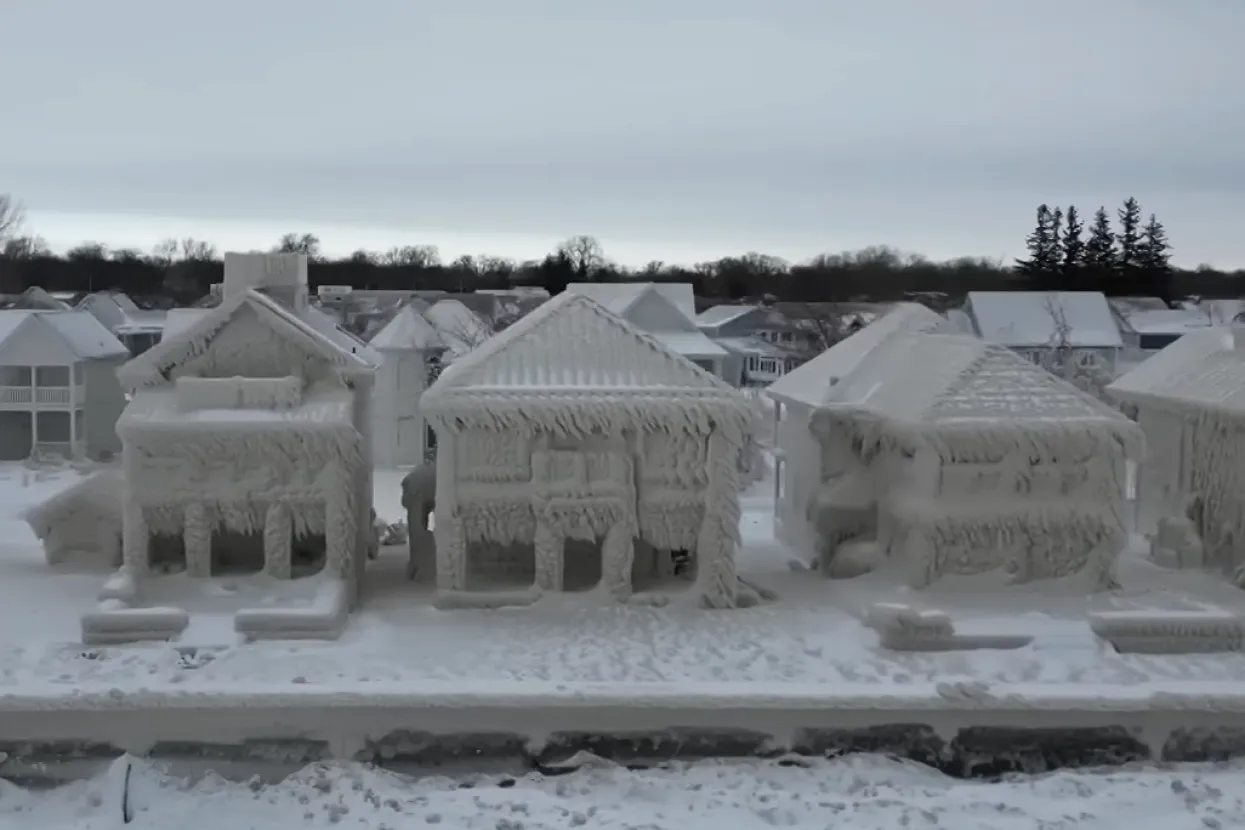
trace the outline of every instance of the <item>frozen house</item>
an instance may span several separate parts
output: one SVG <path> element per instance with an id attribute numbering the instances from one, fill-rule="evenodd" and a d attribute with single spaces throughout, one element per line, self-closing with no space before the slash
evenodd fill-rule
<path id="1" fill-rule="evenodd" d="M 1142 431 L 1118 411 L 1004 347 L 964 335 L 917 333 L 897 335 L 876 346 L 842 384 L 835 401 L 817 408 L 811 425 L 820 445 L 821 483 L 813 501 L 816 538 L 823 570 L 832 574 L 843 543 L 871 545 L 875 564 L 887 559 L 900 565 L 910 585 L 920 588 L 947 574 L 970 574 L 1002 568 L 1015 582 L 1082 574 L 1093 591 L 1110 585 L 1113 560 L 1127 544 L 1124 496 L 1124 464 L 1141 456 Z"/>
<path id="2" fill-rule="evenodd" d="M 986 341 L 1011 348 L 1034 362 L 1052 366 L 1056 350 L 1069 350 L 1077 368 L 1114 377 L 1120 353 L 1124 346 L 1120 323 L 1103 293 L 1094 291 L 970 291 L 964 309 L 972 322 L 975 332 Z"/>
<path id="3" fill-rule="evenodd" d="M 123 366 L 118 375 L 133 395 L 119 423 L 127 490 L 123 513 L 123 559 L 130 572 L 141 574 L 154 564 L 183 563 L 191 576 L 261 571 L 284 578 L 323 567 L 356 589 L 370 535 L 372 393 L 373 365 L 358 354 L 357 342 L 307 309 L 306 256 L 298 254 L 227 254 L 222 301 Z"/>
<path id="4" fill-rule="evenodd" d="M 445 341 L 418 306 L 408 302 L 376 335 L 368 345 L 382 356 L 376 377 L 375 396 L 374 460 L 377 467 L 400 467 L 423 463 L 427 450 L 435 446 L 435 435 L 427 425 L 420 409 L 420 400 L 446 349 Z"/>
<path id="5" fill-rule="evenodd" d="M 1161 518 L 1190 516 L 1203 544 L 1207 563 L 1233 571 L 1245 563 L 1245 428 L 1245 326 L 1232 325 L 1188 333 L 1109 385 L 1110 396 L 1132 407 L 1146 438 L 1147 453 L 1137 476 L 1137 531 L 1153 534 Z"/>
<path id="6" fill-rule="evenodd" d="M 705 605 L 728 608 L 736 603 L 735 553 L 738 542 L 738 457 L 753 426 L 752 409 L 739 392 L 586 296 L 566 291 L 447 367 L 423 397 L 424 413 L 438 434 L 435 507 L 436 574 L 442 594 L 501 586 L 556 591 L 602 586 L 620 599 L 664 576 L 676 555 L 687 555 Z"/>
<path id="7" fill-rule="evenodd" d="M 812 414 L 818 406 L 839 399 L 843 381 L 853 374 L 871 351 L 900 333 L 940 330 L 948 324 L 939 314 L 917 303 L 899 303 L 873 322 L 836 344 L 767 387 L 766 393 L 775 403 L 775 449 L 774 453 L 775 509 L 775 532 L 779 540 L 796 550 L 809 551 L 816 547 L 809 505 L 821 482 L 820 454 L 817 441 L 810 428 Z"/>
<path id="8" fill-rule="evenodd" d="M 84 457 L 99 460 L 121 450 L 115 431 L 117 421 L 125 405 L 125 395 L 115 373 L 130 355 L 126 347 L 89 313 L 77 311 L 0 310 L 0 460 L 19 460 L 34 456 Z"/>

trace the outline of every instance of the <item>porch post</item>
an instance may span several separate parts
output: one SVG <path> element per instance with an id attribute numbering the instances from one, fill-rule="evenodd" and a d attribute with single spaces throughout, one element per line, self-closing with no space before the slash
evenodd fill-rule
<path id="1" fill-rule="evenodd" d="M 272 503 L 266 511 L 263 540 L 264 544 L 265 570 L 267 574 L 276 578 L 287 579 L 291 578 L 292 532 L 292 515 L 289 507 L 280 503 Z"/>
<path id="2" fill-rule="evenodd" d="M 465 591 L 468 566 L 468 556 L 466 535 L 462 523 L 457 514 L 456 471 L 456 434 L 447 429 L 437 435 L 439 443 L 436 459 L 436 485 L 434 514 L 435 518 L 434 533 L 436 556 L 436 580 L 438 591 Z"/>
<path id="3" fill-rule="evenodd" d="M 711 608 L 729 608 L 735 606 L 738 587 L 735 558 L 739 540 L 740 511 L 737 480 L 737 458 L 720 427 L 715 427 L 708 437 L 708 481 L 704 496 L 704 514 L 696 545 L 697 580 L 703 606 Z"/>
<path id="4" fill-rule="evenodd" d="M 37 416 L 38 414 L 37 404 L 32 403 L 31 418 L 31 440 L 30 455 L 33 456 L 37 455 L 39 440 L 38 420 Z M 32 402 L 35 396 L 32 387 Z"/>
<path id="5" fill-rule="evenodd" d="M 186 505 L 183 515 L 183 541 L 188 577 L 205 578 L 211 576 L 211 530 L 208 520 L 206 505 L 199 501 L 193 501 Z"/>
<path id="6" fill-rule="evenodd" d="M 69 378 L 69 425 L 70 447 L 69 456 L 75 459 L 79 457 L 77 439 L 77 407 L 78 409 L 76 378 L 76 364 L 71 364 L 67 367 Z"/>
<path id="7" fill-rule="evenodd" d="M 538 515 L 536 522 L 534 541 L 535 575 L 535 584 L 538 589 L 550 591 L 563 591 L 563 585 L 565 550 L 564 540 L 558 536 L 545 518 Z"/>

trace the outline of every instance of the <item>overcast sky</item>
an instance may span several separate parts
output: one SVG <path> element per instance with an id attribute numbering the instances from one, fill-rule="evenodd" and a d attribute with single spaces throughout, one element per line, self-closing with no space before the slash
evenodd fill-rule
<path id="1" fill-rule="evenodd" d="M 0 186 L 28 204 L 32 230 L 58 243 L 89 236 L 116 245 L 148 244 L 160 236 L 193 230 L 227 248 L 266 245 L 283 231 L 318 231 L 331 252 L 404 243 L 438 244 L 444 253 L 479 252 L 531 257 L 572 233 L 596 234 L 616 259 L 686 261 L 754 249 L 795 258 L 884 243 L 934 256 L 1019 254 L 1037 203 L 1076 204 L 1086 212 L 1134 194 L 1167 224 L 1180 262 L 1245 265 L 1245 95 L 1244 4 L 1222 0 L 854 0 L 215 0 L 204 4 L 159 0 L 0 0 L 0 67 L 7 115 L 0 133 Z"/>

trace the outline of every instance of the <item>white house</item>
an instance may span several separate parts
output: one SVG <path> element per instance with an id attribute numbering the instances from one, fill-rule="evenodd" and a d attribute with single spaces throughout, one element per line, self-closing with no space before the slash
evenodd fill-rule
<path id="1" fill-rule="evenodd" d="M 1092 591 L 1112 585 L 1112 563 L 1128 544 L 1124 474 L 1126 461 L 1139 459 L 1143 443 L 1140 429 L 1121 413 L 1007 348 L 965 335 L 920 333 L 895 335 L 876 347 L 841 385 L 835 401 L 819 407 L 811 422 L 820 447 L 820 480 L 812 510 L 822 571 L 833 576 L 844 543 L 871 546 L 874 562 L 889 560 L 900 564 L 910 586 L 921 588 L 945 575 L 1002 570 L 1015 582 L 1080 575 Z"/>
<path id="2" fill-rule="evenodd" d="M 435 433 L 427 426 L 420 407 L 421 396 L 438 369 L 440 359 L 446 351 L 445 341 L 418 306 L 408 303 L 376 335 L 368 345 L 382 356 L 376 377 L 375 392 L 374 462 L 377 467 L 392 468 L 423 463 L 427 450 L 435 447 Z"/>
<path id="3" fill-rule="evenodd" d="M 1233 571 L 1245 563 L 1245 327 L 1234 324 L 1188 333 L 1107 387 L 1108 394 L 1135 409 L 1139 425 L 1146 435 L 1147 454 L 1140 466 L 1137 484 L 1137 531 L 1149 534 L 1155 532 L 1160 518 L 1190 516 L 1201 539 L 1208 564 Z"/>
<path id="4" fill-rule="evenodd" d="M 739 602 L 734 556 L 739 539 L 738 458 L 753 426 L 752 409 L 740 392 L 582 294 L 565 291 L 449 366 L 423 395 L 423 411 L 438 434 L 435 506 L 436 578 L 443 595 L 501 585 L 536 591 L 585 589 L 600 584 L 620 600 L 670 574 L 675 554 L 688 554 L 703 604 L 726 608 Z"/>
<path id="5" fill-rule="evenodd" d="M 1119 323 L 1104 294 L 1092 291 L 1074 292 L 1050 291 L 969 291 L 964 310 L 972 321 L 976 334 L 987 342 L 1008 347 L 1040 365 L 1051 367 L 1058 350 L 1069 350 L 1071 359 L 1079 369 L 1097 372 L 1108 378 L 1115 376 L 1120 353 L 1124 346 Z"/>
<path id="6" fill-rule="evenodd" d="M 917 303 L 899 303 L 873 322 L 782 377 L 766 388 L 766 393 L 775 403 L 775 422 L 774 429 L 775 531 L 778 538 L 796 550 L 811 550 L 816 545 L 808 509 L 821 481 L 820 449 L 810 427 L 812 413 L 822 404 L 837 400 L 843 382 L 854 372 L 871 351 L 890 338 L 902 333 L 941 330 L 948 324 L 939 314 Z"/>
<path id="7" fill-rule="evenodd" d="M 128 350 L 90 314 L 76 311 L 0 310 L 0 460 L 16 460 L 45 455 L 100 459 L 121 449 L 114 429 L 125 403 L 124 392 L 116 377 L 116 370 L 129 356 Z"/>
<path id="8" fill-rule="evenodd" d="M 696 323 L 694 294 L 690 283 L 623 282 L 619 283 L 572 283 L 567 286 L 567 292 L 590 297 L 608 310 L 661 341 L 664 345 L 720 378 L 725 377 L 728 352 L 700 330 Z"/>
<path id="9" fill-rule="evenodd" d="M 205 577 L 227 572 L 263 571 L 283 579 L 322 569 L 357 590 L 369 542 L 372 498 L 371 451 L 373 365 L 359 354 L 358 342 L 307 309 L 307 257 L 299 254 L 227 254 L 222 302 L 122 367 L 118 376 L 133 395 L 118 425 L 127 487 L 123 515 L 123 559 L 128 572 L 140 576 L 155 564 L 184 563 L 190 576 Z"/>

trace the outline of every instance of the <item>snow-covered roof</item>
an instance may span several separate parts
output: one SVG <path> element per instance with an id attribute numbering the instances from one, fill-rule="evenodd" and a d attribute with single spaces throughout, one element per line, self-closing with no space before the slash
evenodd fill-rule
<path id="1" fill-rule="evenodd" d="M 618 283 L 569 283 L 566 288 L 567 292 L 588 296 L 613 313 L 619 316 L 625 316 L 626 311 L 641 298 L 646 291 L 653 290 L 663 297 L 690 321 L 696 320 L 694 289 L 690 283 L 638 282 L 620 282 Z"/>
<path id="2" fill-rule="evenodd" d="M 0 348 L 12 338 L 21 337 L 20 331 L 27 325 L 41 325 L 49 328 L 66 343 L 69 350 L 79 359 L 88 360 L 129 355 L 128 349 L 91 314 L 84 311 L 51 311 L 7 309 L 0 311 Z"/>
<path id="3" fill-rule="evenodd" d="M 583 432 L 594 429 L 661 428 L 675 424 L 707 432 L 711 422 L 741 432 L 752 428 L 753 409 L 738 391 L 584 295 L 565 291 L 449 366 L 421 398 L 421 406 L 430 417 L 495 429 L 532 429 L 534 425 L 560 431 Z"/>
<path id="4" fill-rule="evenodd" d="M 715 328 L 726 324 L 755 310 L 757 306 L 749 305 L 733 305 L 728 304 L 714 306 L 705 310 L 695 317 L 695 321 L 698 326 L 709 328 Z"/>
<path id="5" fill-rule="evenodd" d="M 1060 316 L 1068 327 L 1067 346 L 1083 348 L 1121 348 L 1123 344 L 1118 324 L 1105 297 L 1101 292 L 1015 291 L 975 291 L 968 293 L 968 308 L 975 322 L 978 333 L 986 341 L 1012 347 L 1037 347 L 1059 345 L 1058 325 Z"/>
<path id="6" fill-rule="evenodd" d="M 1186 334 L 1110 384 L 1106 390 L 1114 397 L 1134 403 L 1150 401 L 1189 411 L 1211 410 L 1233 415 L 1245 415 L 1245 329 L 1231 326 L 1220 326 Z"/>
<path id="7" fill-rule="evenodd" d="M 917 303 L 898 303 L 882 316 L 828 349 L 823 353 L 784 375 L 766 389 L 767 395 L 780 400 L 814 407 L 833 398 L 832 389 L 855 371 L 870 352 L 891 337 L 901 332 L 930 331 L 947 326 L 947 321 L 937 313 Z"/>
<path id="8" fill-rule="evenodd" d="M 1200 310 L 1186 309 L 1172 309 L 1166 308 L 1159 310 L 1146 310 L 1129 312 L 1125 316 L 1130 326 L 1139 334 L 1181 334 L 1208 329 L 1212 325 L 1207 315 Z"/>
<path id="9" fill-rule="evenodd" d="M 835 401 L 820 408 L 814 416 L 815 430 L 824 431 L 832 424 L 846 424 L 865 447 L 885 443 L 911 448 L 929 444 L 959 459 L 999 459 L 1006 453 L 1022 447 L 1032 457 L 1085 457 L 1104 452 L 1123 452 L 1134 458 L 1141 454 L 1140 428 L 1121 413 L 1007 348 L 972 336 L 941 333 L 899 333 L 878 345 L 835 391 Z"/>
<path id="10" fill-rule="evenodd" d="M 314 306 L 307 306 L 304 317 L 305 321 L 322 336 L 340 349 L 355 355 L 364 362 L 374 367 L 380 364 L 382 357 L 365 342 L 341 326 L 332 315 Z"/>
<path id="11" fill-rule="evenodd" d="M 166 315 L 163 336 L 172 337 L 184 331 L 213 309 L 202 307 L 191 307 L 189 308 L 178 308 L 170 309 Z"/>
<path id="12" fill-rule="evenodd" d="M 690 358 L 719 358 L 727 356 L 727 351 L 702 332 L 696 331 L 686 332 L 650 332 L 651 336 L 673 351 Z"/>
<path id="13" fill-rule="evenodd" d="M 374 349 L 385 351 L 407 351 L 422 350 L 441 346 L 443 342 L 439 332 L 426 318 L 419 307 L 409 303 L 404 305 L 392 319 L 381 328 L 368 344 Z"/>
<path id="14" fill-rule="evenodd" d="M 369 372 L 377 365 L 360 354 L 366 348 L 342 332 L 331 319 L 319 312 L 317 317 L 301 318 L 295 312 L 257 290 L 245 290 L 227 299 L 215 308 L 206 310 L 186 328 L 175 332 L 166 331 L 159 343 L 131 360 L 118 370 L 118 377 L 126 388 L 132 389 L 166 382 L 168 372 L 192 357 L 205 351 L 212 340 L 244 308 L 249 308 L 283 334 L 346 372 Z M 335 329 L 341 336 L 330 334 Z"/>
<path id="15" fill-rule="evenodd" d="M 23 517 L 39 540 L 46 540 L 55 526 L 61 522 L 73 520 L 75 514 L 82 513 L 84 519 L 98 520 L 104 516 L 121 516 L 125 491 L 125 483 L 120 471 L 114 468 L 100 470 L 82 478 L 44 500 L 31 506 L 24 512 Z"/>
<path id="16" fill-rule="evenodd" d="M 437 332 L 446 348 L 456 357 L 468 353 L 492 336 L 492 328 L 486 320 L 458 299 L 443 299 L 435 302 L 424 312 L 424 316 Z"/>

